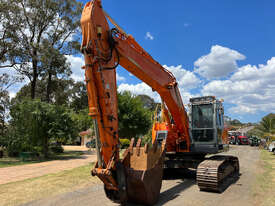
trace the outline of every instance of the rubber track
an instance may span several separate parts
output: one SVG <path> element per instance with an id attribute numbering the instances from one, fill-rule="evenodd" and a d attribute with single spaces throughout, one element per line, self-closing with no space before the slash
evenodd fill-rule
<path id="1" fill-rule="evenodd" d="M 229 177 L 235 176 L 239 175 L 239 162 L 237 157 L 233 156 L 228 156 L 216 155 L 207 159 L 200 163 L 197 169 L 197 183 L 201 191 L 202 190 L 213 191 L 218 192 L 222 192 L 224 184 Z"/>

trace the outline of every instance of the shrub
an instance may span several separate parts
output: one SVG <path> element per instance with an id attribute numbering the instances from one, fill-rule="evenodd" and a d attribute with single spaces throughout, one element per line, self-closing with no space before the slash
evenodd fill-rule
<path id="1" fill-rule="evenodd" d="M 129 147 L 130 145 L 130 140 L 128 139 L 120 139 L 120 141 L 121 149 L 125 149 Z"/>
<path id="2" fill-rule="evenodd" d="M 140 98 L 133 95 L 129 92 L 124 92 L 122 93 L 118 93 L 118 112 L 119 128 L 119 132 L 118 132 L 120 137 L 134 137 L 136 138 L 145 134 L 146 134 L 151 127 L 152 124 L 151 119 L 152 112 L 148 109 L 145 108 L 143 103 Z"/>
<path id="3" fill-rule="evenodd" d="M 55 145 L 50 145 L 49 149 L 54 153 L 60 154 L 58 153 L 63 153 L 64 151 L 63 146 L 62 148 L 61 144 L 53 144 Z"/>
<path id="4" fill-rule="evenodd" d="M 9 155 L 15 156 L 22 152 L 36 152 L 41 153 L 41 147 L 44 157 L 48 157 L 49 141 L 60 142 L 64 142 L 69 139 L 77 137 L 75 123 L 72 118 L 71 112 L 72 111 L 63 106 L 53 105 L 37 100 L 26 100 L 12 106 L 10 114 L 11 114 L 11 122 L 10 120 L 11 130 L 8 145 L 7 147 Z M 61 152 L 61 147 L 57 148 L 53 148 L 53 151 Z M 35 151 L 38 149 L 40 151 Z"/>

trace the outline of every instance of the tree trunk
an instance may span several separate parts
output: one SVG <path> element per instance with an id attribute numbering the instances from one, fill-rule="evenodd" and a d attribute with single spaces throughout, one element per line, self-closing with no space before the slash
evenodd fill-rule
<path id="1" fill-rule="evenodd" d="M 31 98 L 34 99 L 35 99 L 36 85 L 37 80 L 38 76 L 38 72 L 37 69 L 38 71 L 37 64 L 38 64 L 37 59 L 37 53 L 35 50 L 33 53 L 32 67 L 33 65 L 33 72 L 31 84 Z"/>
<path id="2" fill-rule="evenodd" d="M 1 136 L 4 136 L 5 123 L 4 116 L 3 119 L 1 117 L 1 125 L 2 123 L 1 128 Z"/>
<path id="3" fill-rule="evenodd" d="M 33 76 L 33 80 L 31 82 L 31 99 L 35 99 L 35 95 L 36 81 L 36 77 Z"/>
<path id="4" fill-rule="evenodd" d="M 49 70 L 48 78 L 46 96 L 46 100 L 49 104 L 50 103 L 50 99 L 51 89 L 52 78 L 52 74 Z"/>
<path id="5" fill-rule="evenodd" d="M 49 157 L 48 154 L 48 137 L 44 137 L 43 140 L 43 154 L 45 159 L 47 159 Z"/>

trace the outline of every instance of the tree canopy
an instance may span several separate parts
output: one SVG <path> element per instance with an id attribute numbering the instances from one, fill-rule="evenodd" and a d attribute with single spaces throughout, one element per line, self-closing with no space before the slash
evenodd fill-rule
<path id="1" fill-rule="evenodd" d="M 9 66 L 14 68 L 21 75 L 29 79 L 31 83 L 31 98 L 34 99 L 36 94 L 35 91 L 36 83 L 39 77 L 48 76 L 48 98 L 50 92 L 52 76 L 56 76 L 61 73 L 64 74 L 71 72 L 66 61 L 65 54 L 73 54 L 79 49 L 79 40 L 74 38 L 73 34 L 79 30 L 79 22 L 83 4 L 75 0 L 2 0 L 0 5 L 1 11 L 0 18 L 4 21 L 1 21 L 0 34 L 2 48 L 1 52 L 2 56 L 1 62 L 8 62 L 9 65 L 3 65 L 0 67 L 5 67 Z"/>
<path id="2" fill-rule="evenodd" d="M 261 121 L 260 122 L 259 126 L 256 128 L 265 134 L 266 135 L 274 135 L 275 133 L 275 114 L 271 113 L 263 117 Z"/>
<path id="3" fill-rule="evenodd" d="M 140 98 L 131 94 L 130 92 L 125 92 L 121 93 L 118 93 L 118 108 L 119 130 L 119 137 L 122 138 L 127 138 L 138 137 L 142 135 L 146 134 L 151 127 L 152 123 L 151 122 L 151 118 L 152 112 L 144 106 L 144 105 Z"/>
<path id="4" fill-rule="evenodd" d="M 48 151 L 49 141 L 53 140 L 55 142 L 65 142 L 70 139 L 77 137 L 76 125 L 72 118 L 71 111 L 63 106 L 54 105 L 43 102 L 39 100 L 25 100 L 21 102 L 16 104 L 11 107 L 10 136 L 7 145 L 8 149 L 12 152 L 34 151 L 38 151 L 43 153 L 45 157 L 48 157 Z"/>
<path id="5" fill-rule="evenodd" d="M 0 75 L 0 129 L 1 139 L 4 135 L 4 131 L 8 131 L 5 144 L 10 151 L 17 153 L 24 151 L 41 151 L 46 158 L 50 141 L 65 142 L 69 139 L 74 139 L 80 131 L 86 130 L 92 127 L 92 122 L 88 114 L 88 100 L 85 82 L 75 82 L 71 77 L 72 72 L 66 56 L 78 54 L 80 47 L 80 18 L 82 10 L 82 3 L 76 0 L 0 0 L 0 68 L 4 71 L 15 70 L 17 76 L 11 77 L 6 74 Z M 118 93 L 119 136 L 125 138 L 138 137 L 147 133 L 151 126 L 151 114 L 157 105 L 152 98 L 146 95 L 135 96 L 128 92 Z M 13 83 L 22 80 L 28 81 L 11 101 L 7 89 Z M 10 110 L 10 118 L 7 117 Z"/>

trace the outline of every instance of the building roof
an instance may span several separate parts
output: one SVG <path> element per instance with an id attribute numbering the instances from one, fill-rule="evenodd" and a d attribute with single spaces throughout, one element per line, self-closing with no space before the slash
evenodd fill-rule
<path id="1" fill-rule="evenodd" d="M 81 136 L 92 135 L 92 131 L 93 130 L 89 129 L 88 130 L 80 132 L 79 135 Z"/>

